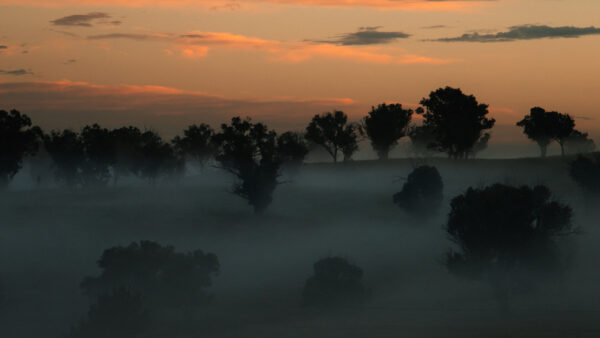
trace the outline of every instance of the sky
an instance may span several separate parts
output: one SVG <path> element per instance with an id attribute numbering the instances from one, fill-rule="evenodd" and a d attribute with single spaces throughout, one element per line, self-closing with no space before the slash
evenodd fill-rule
<path id="1" fill-rule="evenodd" d="M 216 127 L 233 116 L 249 116 L 279 130 L 302 130 L 314 114 L 340 109 L 357 121 L 378 103 L 399 103 L 414 108 L 431 91 L 444 86 L 458 87 L 490 106 L 490 116 L 498 120 L 490 141 L 500 144 L 524 144 L 529 142 L 514 124 L 534 106 L 571 114 L 576 120 L 576 127 L 597 139 L 600 135 L 600 80 L 600 2 L 596 0 L 486 0 L 476 1 L 408 0 L 0 0 L 0 109 L 18 109 L 44 128 L 78 128 L 85 124 L 98 122 L 109 127 L 131 124 L 156 130 L 171 137 L 190 124 L 205 122 Z"/>

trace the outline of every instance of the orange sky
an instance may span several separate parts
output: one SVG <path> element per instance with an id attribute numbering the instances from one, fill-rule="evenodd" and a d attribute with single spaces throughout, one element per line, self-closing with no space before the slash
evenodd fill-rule
<path id="1" fill-rule="evenodd" d="M 461 1 L 386 0 L 56 0 L 0 0 L 0 109 L 18 108 L 46 128 L 75 127 L 97 121 L 107 125 L 136 124 L 174 135 L 188 123 L 207 122 L 215 125 L 235 115 L 252 116 L 280 129 L 303 129 L 313 114 L 337 108 L 348 112 L 354 120 L 365 114 L 370 106 L 383 102 L 398 102 L 413 106 L 432 90 L 445 85 L 459 87 L 490 106 L 491 114 L 499 121 L 491 142 L 525 144 L 527 140 L 514 125 L 533 105 L 568 113 L 576 118 L 577 127 L 599 137 L 600 52 L 600 2 L 593 0 Z"/>

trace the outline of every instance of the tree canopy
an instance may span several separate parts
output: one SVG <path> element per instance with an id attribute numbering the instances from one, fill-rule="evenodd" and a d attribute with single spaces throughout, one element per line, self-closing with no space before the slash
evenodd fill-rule
<path id="1" fill-rule="evenodd" d="M 413 112 L 411 109 L 403 109 L 402 104 L 386 104 L 384 103 L 372 108 L 368 115 L 364 119 L 364 130 L 371 142 L 373 149 L 377 152 L 379 159 L 383 160 L 388 159 L 390 149 L 397 144 L 402 137 L 406 136 Z"/>
<path id="2" fill-rule="evenodd" d="M 547 153 L 547 146 L 553 141 L 558 142 L 561 148 L 562 155 L 565 155 L 564 145 L 568 138 L 573 133 L 575 124 L 573 119 L 567 114 L 563 114 L 555 111 L 548 112 L 544 109 L 539 107 L 535 107 L 530 109 L 530 114 L 526 115 L 521 121 L 517 122 L 517 126 L 522 127 L 524 133 L 530 139 L 536 142 L 540 148 L 541 153 L 541 157 L 545 157 Z"/>
<path id="3" fill-rule="evenodd" d="M 41 135 L 41 130 L 36 127 L 31 127 L 32 124 L 30 118 L 16 110 L 6 111 L 0 109 L 0 188 L 6 187 L 15 174 L 21 169 L 23 158 L 28 155 L 32 155 L 36 153 L 38 149 L 38 139 Z"/>
<path id="4" fill-rule="evenodd" d="M 323 147 L 336 163 L 338 159 L 338 153 L 342 151 L 345 161 L 350 160 L 354 152 L 358 149 L 357 142 L 357 133 L 358 129 L 355 125 L 347 123 L 348 117 L 344 112 L 335 110 L 333 113 L 325 113 L 315 115 L 307 127 L 305 137 L 309 141 Z"/>

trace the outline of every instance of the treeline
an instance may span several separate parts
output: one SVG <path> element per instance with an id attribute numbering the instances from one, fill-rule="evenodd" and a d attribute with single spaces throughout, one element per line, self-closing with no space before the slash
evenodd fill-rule
<path id="1" fill-rule="evenodd" d="M 30 118 L 17 111 L 0 111 L 0 185 L 5 188 L 22 165 L 23 158 L 44 150 L 52 160 L 56 181 L 70 187 L 107 185 L 112 181 L 115 185 L 121 177 L 133 175 L 153 183 L 160 179 L 180 177 L 184 172 L 185 164 L 191 162 L 203 165 L 209 161 L 238 178 L 233 188 L 233 192 L 248 200 L 258 213 L 266 208 L 283 169 L 297 171 L 311 148 L 322 147 L 336 163 L 340 158 L 348 162 L 358 149 L 360 139 L 368 139 L 381 160 L 387 159 L 391 151 L 403 137 L 409 137 L 414 150 L 423 155 L 439 152 L 447 154 L 450 158 L 466 159 L 487 148 L 495 120 L 489 117 L 488 105 L 479 103 L 473 95 L 466 95 L 459 89 L 445 87 L 432 92 L 420 101 L 421 106 L 415 110 L 405 108 L 400 104 L 381 104 L 374 108 L 358 123 L 350 123 L 345 112 L 337 111 L 314 115 L 303 133 L 289 131 L 279 135 L 264 124 L 236 117 L 215 131 L 208 124 L 192 125 L 183 131 L 183 135 L 168 141 L 152 130 L 143 130 L 130 126 L 110 130 L 96 124 L 86 126 L 79 132 L 68 129 L 46 133 L 32 125 Z M 518 123 L 528 137 L 538 143 L 543 157 L 549 144 L 555 141 L 561 146 L 562 152 L 582 153 L 594 150 L 594 143 L 587 134 L 576 130 L 574 120 L 568 115 L 536 107 Z M 412 122 L 415 114 L 422 116 L 423 122 L 418 125 Z"/>

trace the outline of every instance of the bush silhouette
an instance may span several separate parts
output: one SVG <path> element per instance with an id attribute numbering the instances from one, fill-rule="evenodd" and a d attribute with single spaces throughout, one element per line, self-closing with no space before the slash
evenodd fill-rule
<path id="1" fill-rule="evenodd" d="M 0 109 L 0 189 L 5 188 L 14 176 L 21 168 L 23 158 L 28 155 L 32 155 L 36 153 L 38 149 L 38 139 L 41 134 L 41 130 L 37 127 L 31 127 L 31 121 L 27 115 L 22 115 L 19 111 L 13 110 L 9 112 Z"/>
<path id="2" fill-rule="evenodd" d="M 446 87 L 431 92 L 428 98 L 423 98 L 420 103 L 426 109 L 423 115 L 424 119 L 423 125 L 431 132 L 434 138 L 431 146 L 448 154 L 452 158 L 466 158 L 473 153 L 473 149 L 483 138 L 490 139 L 484 131 L 492 128 L 496 120 L 485 117 L 488 113 L 488 105 L 478 103 L 474 95 L 464 95 L 460 89 Z"/>
<path id="3" fill-rule="evenodd" d="M 388 105 L 384 103 L 372 108 L 368 115 L 364 119 L 364 131 L 371 141 L 372 147 L 377 153 L 380 160 L 388 159 L 391 148 L 397 144 L 399 139 L 406 136 L 409 124 L 411 120 L 413 112 L 411 109 L 403 109 L 402 104 L 392 104 Z"/>
<path id="4" fill-rule="evenodd" d="M 264 212 L 272 200 L 272 194 L 279 183 L 277 179 L 280 174 L 281 159 L 277 151 L 277 142 L 276 133 L 261 123 L 252 123 L 250 119 L 243 120 L 239 117 L 234 117 L 229 125 L 223 124 L 219 133 L 214 136 L 215 142 L 218 145 L 216 159 L 222 169 L 236 176 L 240 180 L 233 185 L 233 192 L 239 196 L 247 200 L 249 204 L 253 206 L 256 213 Z"/>
<path id="5" fill-rule="evenodd" d="M 498 184 L 481 189 L 469 188 L 464 194 L 454 198 L 451 203 L 451 208 L 445 228 L 450 238 L 457 246 L 459 250 L 447 252 L 446 265 L 450 272 L 466 277 L 484 280 L 492 285 L 503 308 L 508 309 L 508 299 L 511 292 L 530 287 L 531 280 L 537 273 L 549 280 L 555 276 L 551 273 L 558 272 L 563 263 L 556 249 L 560 239 L 575 232 L 571 222 L 572 212 L 571 207 L 552 200 L 551 193 L 547 187 L 541 186 L 530 188 L 526 186 L 516 187 Z"/>
<path id="6" fill-rule="evenodd" d="M 577 130 L 573 130 L 573 131 L 565 141 L 565 152 L 568 154 L 581 154 L 593 152 L 596 148 L 594 140 L 590 139 L 588 133 L 583 133 Z"/>
<path id="7" fill-rule="evenodd" d="M 350 160 L 354 152 L 358 149 L 357 142 L 357 135 L 358 129 L 355 125 L 347 123 L 347 115 L 341 111 L 335 111 L 331 113 L 318 114 L 313 117 L 306 129 L 305 138 L 309 141 L 324 148 L 332 158 L 334 162 L 337 162 L 339 153 L 342 152 L 345 161 Z"/>
<path id="8" fill-rule="evenodd" d="M 65 338 L 129 338 L 146 337 L 145 333 L 150 323 L 150 319 L 148 313 L 144 310 L 143 305 L 142 298 L 138 295 L 124 288 L 120 288 L 99 296 L 96 303 L 91 305 L 88 313 L 88 317 L 72 328 Z"/>
<path id="9" fill-rule="evenodd" d="M 401 191 L 393 195 L 393 201 L 401 208 L 411 213 L 421 215 L 430 215 L 439 209 L 443 198 L 443 184 L 442 179 L 438 171 L 435 167 L 427 166 L 421 166 L 414 169 L 409 175 Z"/>
<path id="10" fill-rule="evenodd" d="M 168 308 L 190 309 L 205 304 L 213 297 L 204 290 L 212 284 L 211 276 L 216 275 L 219 270 L 219 263 L 217 257 L 211 253 L 205 253 L 201 250 L 179 254 L 172 246 L 162 246 L 155 242 L 145 241 L 131 243 L 128 247 L 118 246 L 105 250 L 97 265 L 103 270 L 98 277 L 86 277 L 80 285 L 86 294 L 93 298 L 110 292 L 115 289 L 123 288 L 137 292 L 144 298 L 146 304 L 150 310 L 157 310 Z"/>
<path id="11" fill-rule="evenodd" d="M 302 300 L 304 305 L 309 306 L 332 306 L 364 300 L 367 296 L 368 292 L 362 282 L 363 270 L 357 266 L 349 263 L 346 259 L 339 257 L 329 257 L 317 261 L 313 266 L 315 274 L 307 279 L 302 294 Z"/>
<path id="12" fill-rule="evenodd" d="M 569 164 L 569 173 L 571 177 L 585 192 L 597 194 L 600 193 L 600 155 L 595 153 L 595 156 L 591 158 L 589 157 L 579 156 Z"/>

